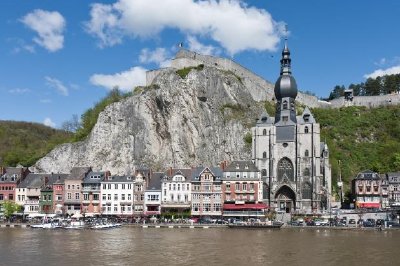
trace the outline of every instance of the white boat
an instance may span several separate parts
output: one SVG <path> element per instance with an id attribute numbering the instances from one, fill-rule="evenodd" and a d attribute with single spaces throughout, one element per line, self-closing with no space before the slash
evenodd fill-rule
<path id="1" fill-rule="evenodd" d="M 84 229 L 85 227 L 85 225 L 84 221 L 78 220 L 76 221 L 72 221 L 68 224 L 62 227 L 65 229 Z"/>
<path id="2" fill-rule="evenodd" d="M 43 224 L 37 224 L 29 226 L 32 228 L 51 229 L 61 228 L 61 226 L 59 224 L 55 223 L 41 223 Z"/>

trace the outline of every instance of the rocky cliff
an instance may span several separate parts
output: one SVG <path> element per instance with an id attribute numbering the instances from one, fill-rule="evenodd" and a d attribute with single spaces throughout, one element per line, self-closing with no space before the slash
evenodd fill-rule
<path id="1" fill-rule="evenodd" d="M 57 147 L 36 163 L 33 170 L 41 172 L 69 172 L 73 166 L 91 166 L 96 170 L 110 170 L 112 174 L 123 174 L 130 173 L 140 164 L 160 169 L 171 166 L 215 165 L 223 160 L 250 159 L 251 154 L 250 147 L 243 139 L 263 111 L 264 100 L 273 100 L 273 84 L 264 80 L 231 60 L 197 54 L 189 51 L 181 50 L 173 61 L 171 67 L 149 72 L 147 76 L 147 86 L 135 89 L 135 95 L 107 107 L 99 116 L 97 123 L 85 141 L 64 144 Z M 299 93 L 298 99 L 300 103 L 314 107 L 319 104 L 317 98 Z M 191 67 L 189 73 L 179 72 L 183 67 Z"/>

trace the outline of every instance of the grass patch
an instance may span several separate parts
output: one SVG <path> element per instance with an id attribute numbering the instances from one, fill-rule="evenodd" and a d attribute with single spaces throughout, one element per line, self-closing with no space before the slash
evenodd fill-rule
<path id="1" fill-rule="evenodd" d="M 185 79 L 188 74 L 189 74 L 192 69 L 200 71 L 204 69 L 204 64 L 199 64 L 198 66 L 194 67 L 187 67 L 177 70 L 176 73 L 183 79 Z"/>

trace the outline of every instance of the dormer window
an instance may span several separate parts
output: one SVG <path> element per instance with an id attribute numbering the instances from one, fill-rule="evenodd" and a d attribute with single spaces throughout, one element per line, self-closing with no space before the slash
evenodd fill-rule
<path id="1" fill-rule="evenodd" d="M 285 101 L 283 101 L 283 110 L 287 110 L 288 108 L 288 103 L 285 99 Z"/>
<path id="2" fill-rule="evenodd" d="M 309 122 L 310 116 L 309 114 L 305 114 L 303 117 L 304 122 Z"/>

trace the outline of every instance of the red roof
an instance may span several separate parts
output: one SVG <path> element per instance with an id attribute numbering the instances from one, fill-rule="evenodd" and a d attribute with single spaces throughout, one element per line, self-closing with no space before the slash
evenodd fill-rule
<path id="1" fill-rule="evenodd" d="M 226 210 L 249 210 L 247 209 L 256 210 L 261 210 L 269 208 L 267 207 L 269 206 L 263 203 L 258 203 L 254 204 L 254 203 L 252 204 L 224 204 L 223 209 Z"/>

